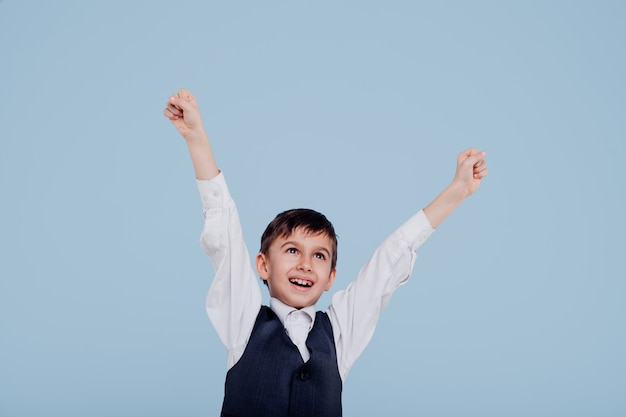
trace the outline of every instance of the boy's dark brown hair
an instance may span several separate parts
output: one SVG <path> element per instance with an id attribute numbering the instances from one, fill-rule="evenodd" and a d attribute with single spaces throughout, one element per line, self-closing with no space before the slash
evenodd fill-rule
<path id="1" fill-rule="evenodd" d="M 325 234 L 331 239 L 332 247 L 331 269 L 336 268 L 337 258 L 337 236 L 331 222 L 322 214 L 314 210 L 300 208 L 285 211 L 277 215 L 268 225 L 261 237 L 261 243 L 260 252 L 267 255 L 271 245 L 277 238 L 291 235 L 296 229 L 301 228 L 305 231 L 314 235 L 321 234 Z"/>

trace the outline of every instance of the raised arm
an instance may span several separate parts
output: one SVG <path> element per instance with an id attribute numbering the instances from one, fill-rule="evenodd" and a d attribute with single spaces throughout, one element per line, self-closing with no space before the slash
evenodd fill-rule
<path id="1" fill-rule="evenodd" d="M 220 172 L 216 164 L 207 134 L 206 134 L 197 102 L 193 94 L 189 90 L 181 88 L 178 92 L 170 97 L 163 113 L 173 124 L 184 138 L 188 147 L 197 179 L 202 180 L 209 180 L 217 176 Z"/>
<path id="2" fill-rule="evenodd" d="M 380 313 L 388 303 L 396 289 L 408 279 L 412 272 L 418 249 L 447 216 L 467 197 L 475 192 L 481 181 L 487 174 L 485 153 L 469 148 L 458 156 L 456 173 L 451 183 L 433 202 L 410 218 L 381 244 L 370 259 L 360 271 L 356 280 L 349 284 L 346 290 L 337 292 L 333 297 L 331 305 L 327 311 L 333 325 L 340 374 L 344 379 L 352 366 L 372 337 Z"/>
<path id="3" fill-rule="evenodd" d="M 477 149 L 473 148 L 464 151 L 459 154 L 457 158 L 457 166 L 454 178 L 449 186 L 445 189 L 426 207 L 423 210 L 433 228 L 437 228 L 459 205 L 463 200 L 474 193 L 479 186 L 482 179 L 488 174 L 487 165 L 485 160 L 486 152 L 479 152 Z"/>
<path id="4" fill-rule="evenodd" d="M 197 183 L 203 205 L 204 225 L 200 240 L 201 247 L 211 260 L 215 269 L 215 275 L 206 299 L 206 311 L 220 338 L 228 350 L 228 367 L 233 366 L 243 353 L 261 305 L 262 297 L 258 282 L 251 265 L 248 251 L 244 241 L 239 218 L 235 203 L 230 194 L 224 176 L 217 167 L 208 138 L 203 126 L 196 98 L 187 89 L 180 89 L 177 94 L 170 97 L 163 113 L 175 126 L 187 143 L 197 178 Z"/>

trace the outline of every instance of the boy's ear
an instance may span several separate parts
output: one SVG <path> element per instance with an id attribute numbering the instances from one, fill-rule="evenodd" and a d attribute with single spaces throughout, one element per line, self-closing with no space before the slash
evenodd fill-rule
<path id="1" fill-rule="evenodd" d="M 262 253 L 258 253 L 256 257 L 256 266 L 257 272 L 259 276 L 262 280 L 267 281 L 269 275 L 268 264 L 268 260 L 266 255 Z"/>
<path id="2" fill-rule="evenodd" d="M 336 268 L 333 268 L 330 274 L 328 282 L 326 286 L 325 291 L 328 291 L 332 286 L 334 282 L 336 275 Z"/>

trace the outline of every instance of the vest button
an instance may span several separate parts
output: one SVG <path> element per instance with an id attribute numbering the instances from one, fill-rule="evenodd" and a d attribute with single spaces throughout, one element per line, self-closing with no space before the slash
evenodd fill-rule
<path id="1" fill-rule="evenodd" d="M 305 381 L 309 379 L 309 374 L 306 372 L 301 372 L 299 376 L 299 377 L 301 381 Z"/>

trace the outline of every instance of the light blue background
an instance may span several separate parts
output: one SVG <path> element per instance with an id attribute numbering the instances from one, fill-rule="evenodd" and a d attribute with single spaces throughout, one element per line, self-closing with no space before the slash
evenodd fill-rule
<path id="1" fill-rule="evenodd" d="M 236 200 L 252 255 L 264 227 L 279 210 L 303 206 L 321 210 L 334 222 L 340 238 L 337 289 L 345 287 L 378 244 L 392 230 L 435 197 L 452 178 L 457 153 L 472 145 L 488 151 L 490 174 L 479 189 L 423 246 L 411 281 L 396 293 L 372 341 L 347 378 L 344 393 L 345 416 L 626 416 L 626 275 L 624 271 L 626 123 L 625 1 L 461 1 L 427 2 L 396 1 L 134 2 L 27 1 L 5 0 L 0 1 L 0 213 L 0 415 L 4 417 L 53 416 L 206 416 L 219 414 L 227 356 L 204 312 L 204 297 L 214 271 L 197 244 L 202 222 L 192 167 L 183 141 L 161 113 L 168 96 L 184 86 L 197 95 L 218 160 Z"/>

